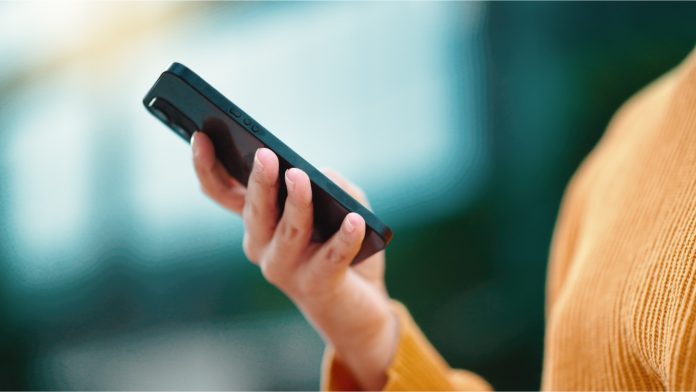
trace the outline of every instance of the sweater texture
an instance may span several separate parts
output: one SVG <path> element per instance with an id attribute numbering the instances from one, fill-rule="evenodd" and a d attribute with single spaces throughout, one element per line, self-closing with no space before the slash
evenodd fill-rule
<path id="1" fill-rule="evenodd" d="M 696 49 L 679 66 L 636 94 L 613 117 L 603 137 L 572 178 L 563 200 L 551 247 L 547 287 L 546 324 L 542 390 L 696 390 Z M 395 301 L 393 307 L 400 320 L 399 343 L 392 363 L 387 371 L 388 380 L 385 390 L 486 390 L 491 388 L 481 377 L 469 372 L 451 369 L 423 335 L 404 307 Z M 351 374 L 329 348 L 325 354 L 321 388 L 331 390 L 359 389 Z"/>

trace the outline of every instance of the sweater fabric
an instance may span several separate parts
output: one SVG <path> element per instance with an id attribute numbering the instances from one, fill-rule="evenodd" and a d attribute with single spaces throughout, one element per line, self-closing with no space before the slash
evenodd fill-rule
<path id="1" fill-rule="evenodd" d="M 542 390 L 696 390 L 696 53 L 695 49 L 679 66 L 636 94 L 613 117 L 603 137 L 572 178 L 562 202 L 551 247 L 547 285 L 546 325 Z M 388 369 L 385 390 L 487 390 L 491 387 L 481 377 L 466 371 L 451 369 L 423 335 L 405 308 L 396 301 L 392 305 L 400 321 L 400 337 L 394 358 Z M 331 349 L 327 348 L 323 362 L 322 390 L 356 390 L 361 388 Z"/>

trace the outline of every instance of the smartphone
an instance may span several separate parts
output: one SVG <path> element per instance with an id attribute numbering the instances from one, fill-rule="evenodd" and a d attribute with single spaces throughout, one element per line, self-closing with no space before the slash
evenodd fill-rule
<path id="1" fill-rule="evenodd" d="M 246 187 L 251 170 L 256 149 L 263 147 L 270 148 L 278 157 L 281 176 L 287 168 L 297 167 L 307 173 L 311 182 L 314 214 L 312 241 L 323 242 L 330 238 L 339 228 L 345 216 L 352 211 L 362 216 L 366 223 L 365 237 L 353 264 L 357 263 L 385 248 L 392 238 L 392 231 L 380 219 L 291 149 L 249 115 L 225 97 L 191 70 L 179 63 L 173 63 L 158 79 L 143 99 L 143 103 L 148 111 L 188 142 L 195 131 L 201 131 L 210 137 L 214 145 L 217 158 L 232 177 Z M 287 194 L 285 183 L 282 179 L 279 183 L 278 206 L 282 214 Z"/>

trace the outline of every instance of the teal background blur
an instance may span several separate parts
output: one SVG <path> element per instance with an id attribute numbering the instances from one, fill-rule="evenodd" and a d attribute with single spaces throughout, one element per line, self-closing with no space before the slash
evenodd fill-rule
<path id="1" fill-rule="evenodd" d="M 696 44 L 696 4 L 680 3 L 6 3 L 0 4 L 0 317 L 0 387 L 16 389 L 316 389 L 323 342 L 287 300 L 265 281 L 241 253 L 242 222 L 204 198 L 197 187 L 187 145 L 147 114 L 140 101 L 157 76 L 174 60 L 189 66 L 317 166 L 331 166 L 365 188 L 378 215 L 391 225 L 396 235 L 387 252 L 387 283 L 391 295 L 405 303 L 429 338 L 451 365 L 479 372 L 498 389 L 538 389 L 542 362 L 545 269 L 552 231 L 563 189 L 579 163 L 600 137 L 613 112 L 636 91 L 680 62 Z"/>

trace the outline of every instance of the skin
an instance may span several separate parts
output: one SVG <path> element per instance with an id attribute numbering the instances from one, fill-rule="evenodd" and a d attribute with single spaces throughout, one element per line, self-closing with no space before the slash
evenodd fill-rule
<path id="1" fill-rule="evenodd" d="M 201 132 L 196 132 L 192 139 L 193 162 L 202 191 L 218 204 L 243 218 L 245 229 L 243 248 L 248 259 L 259 267 L 265 279 L 287 295 L 322 337 L 326 344 L 333 348 L 338 359 L 347 366 L 364 389 L 380 390 L 387 382 L 386 371 L 394 356 L 398 337 L 398 323 L 389 306 L 389 299 L 384 282 L 385 259 L 383 250 L 351 268 L 350 263 L 357 253 L 365 233 L 365 220 L 356 213 L 348 213 L 337 233 L 323 244 L 310 242 L 313 224 L 312 192 L 308 175 L 298 168 L 288 169 L 280 180 L 278 158 L 271 150 L 264 148 L 257 150 L 252 171 L 246 188 L 230 176 L 216 159 L 211 140 Z M 357 200 L 367 206 L 367 200 L 361 190 L 333 171 L 323 171 L 327 176 Z M 279 216 L 276 200 L 279 181 L 286 181 L 288 193 L 283 214 Z"/>

